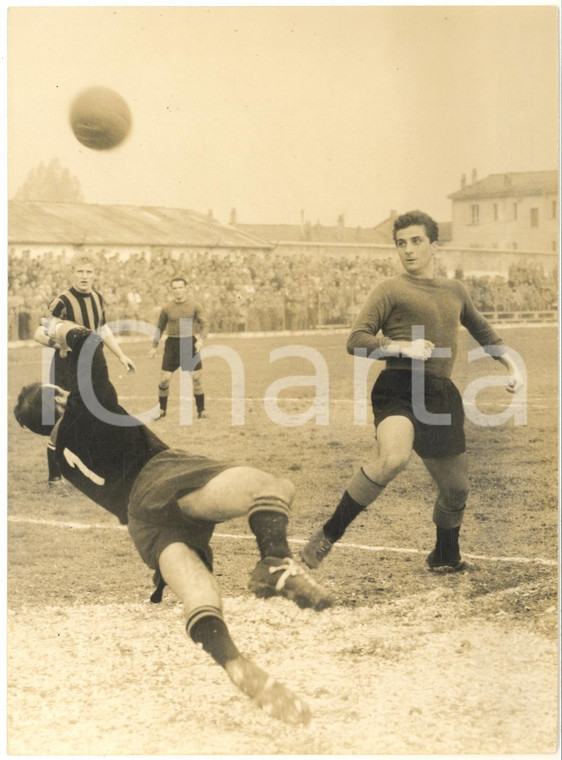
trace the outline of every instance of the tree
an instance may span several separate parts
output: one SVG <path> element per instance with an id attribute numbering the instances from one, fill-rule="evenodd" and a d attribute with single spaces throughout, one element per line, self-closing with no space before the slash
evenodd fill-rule
<path id="1" fill-rule="evenodd" d="M 79 181 L 67 168 L 62 166 L 59 160 L 54 158 L 47 166 L 42 162 L 35 168 L 30 171 L 23 184 L 19 187 L 14 196 L 15 201 L 37 201 L 79 203 L 84 202 L 81 186 Z"/>

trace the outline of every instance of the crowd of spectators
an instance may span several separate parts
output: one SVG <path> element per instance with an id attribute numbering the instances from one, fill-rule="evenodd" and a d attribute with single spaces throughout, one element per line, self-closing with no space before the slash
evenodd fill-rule
<path id="1" fill-rule="evenodd" d="M 510 266 L 507 278 L 492 276 L 469 277 L 464 280 L 478 309 L 485 312 L 516 312 L 557 310 L 558 301 L 558 275 L 557 268 L 545 275 L 542 267 L 529 263 L 524 266 L 520 264 Z"/>
<path id="2" fill-rule="evenodd" d="M 164 251 L 150 257 L 144 254 L 132 255 L 125 259 L 112 252 L 100 253 L 95 287 L 104 295 L 107 320 L 138 319 L 156 325 L 160 309 L 170 298 L 170 279 L 179 273 L 187 278 L 190 292 L 202 303 L 212 332 L 291 330 L 311 329 L 326 325 L 349 325 L 374 283 L 398 272 L 394 258 L 374 259 L 359 255 L 354 256 L 309 254 L 289 255 L 285 253 L 239 250 L 202 251 L 185 251 L 175 257 Z M 70 285 L 70 274 L 67 261 L 54 253 L 48 252 L 39 256 L 24 254 L 9 259 L 8 274 L 9 340 L 25 340 L 31 337 L 50 300 Z M 483 311 L 556 309 L 558 276 L 555 272 L 545 275 L 541 268 L 519 265 L 511 270 L 507 279 L 497 276 L 469 277 L 465 279 L 477 306 Z"/>

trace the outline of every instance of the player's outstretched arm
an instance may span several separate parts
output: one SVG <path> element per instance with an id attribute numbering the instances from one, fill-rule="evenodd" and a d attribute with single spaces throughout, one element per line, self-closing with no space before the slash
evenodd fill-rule
<path id="1" fill-rule="evenodd" d="M 125 355 L 111 330 L 106 323 L 100 328 L 100 335 L 104 343 L 115 355 L 124 366 L 128 373 L 134 373 L 136 369 L 134 362 L 130 358 Z"/>

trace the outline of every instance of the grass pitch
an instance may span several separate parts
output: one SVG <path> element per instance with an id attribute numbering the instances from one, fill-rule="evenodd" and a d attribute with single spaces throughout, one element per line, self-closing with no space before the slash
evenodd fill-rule
<path id="1" fill-rule="evenodd" d="M 69 487 L 65 497 L 47 491 L 45 441 L 18 427 L 11 413 L 20 386 L 40 377 L 39 348 L 13 349 L 9 356 L 9 572 L 9 740 L 11 753 L 67 754 L 239 754 L 524 753 L 553 751 L 556 738 L 558 487 L 557 333 L 552 327 L 505 329 L 502 336 L 524 359 L 528 375 L 527 424 L 482 427 L 467 420 L 467 439 L 471 464 L 471 492 L 461 536 L 463 553 L 474 556 L 472 573 L 443 576 L 426 571 L 423 559 L 435 539 L 431 516 L 434 495 L 431 481 L 417 456 L 372 508 L 360 516 L 315 575 L 338 596 L 339 606 L 320 615 L 300 610 L 284 600 L 265 602 L 250 598 L 245 585 L 258 555 L 244 519 L 218 526 L 214 540 L 215 570 L 225 596 L 227 619 L 241 648 L 309 701 L 315 718 L 309 728 L 296 731 L 270 721 L 230 686 L 225 676 L 184 638 L 180 608 L 168 591 L 160 609 L 149 605 L 150 575 L 116 520 Z M 231 426 L 230 376 L 222 359 L 205 359 L 204 374 L 209 420 L 179 425 L 178 376 L 173 377 L 168 417 L 151 426 L 167 443 L 219 458 L 246 462 L 291 478 L 297 487 L 290 534 L 294 549 L 329 515 L 358 464 L 368 460 L 374 436 L 369 414 L 364 424 L 354 424 L 353 361 L 345 353 L 342 333 L 251 338 L 214 338 L 208 345 L 226 344 L 241 357 L 245 373 L 244 425 Z M 329 424 L 277 425 L 263 403 L 271 384 L 283 377 L 314 374 L 310 360 L 293 358 L 270 361 L 272 350 L 293 345 L 315 348 L 327 364 L 329 383 Z M 147 358 L 148 344 L 132 343 L 126 348 L 139 367 L 134 377 L 121 376 L 119 363 L 109 356 L 110 373 L 126 408 L 135 414 L 155 404 L 160 363 Z M 462 390 L 483 374 L 502 375 L 504 368 L 490 359 L 469 363 L 460 358 L 453 377 Z M 278 407 L 286 416 L 305 413 L 313 401 L 312 388 L 294 386 L 280 393 Z M 479 409 L 492 416 L 507 408 L 513 398 L 500 387 L 484 389 L 477 397 Z M 436 703 L 431 684 L 445 681 L 450 699 Z M 381 367 L 373 364 L 368 387 Z M 474 346 L 465 334 L 465 349 Z"/>

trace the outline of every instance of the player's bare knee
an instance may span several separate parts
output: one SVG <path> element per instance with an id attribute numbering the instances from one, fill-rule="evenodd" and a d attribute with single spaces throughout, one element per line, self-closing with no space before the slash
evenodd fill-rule
<path id="1" fill-rule="evenodd" d="M 276 478 L 276 489 L 278 489 L 275 494 L 290 504 L 294 497 L 296 489 L 294 483 L 290 480 L 286 478 Z"/>
<path id="2" fill-rule="evenodd" d="M 380 456 L 379 462 L 382 472 L 384 481 L 388 482 L 393 479 L 406 468 L 409 460 L 409 452 L 407 455 L 401 452 L 389 452 Z"/>

